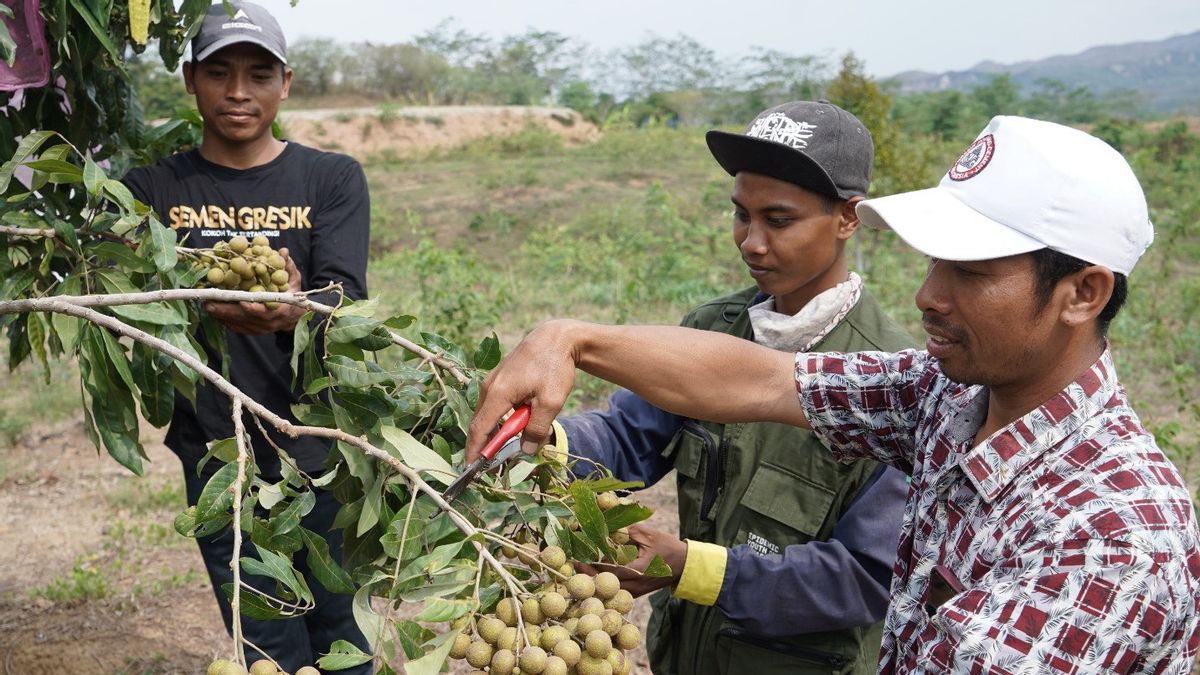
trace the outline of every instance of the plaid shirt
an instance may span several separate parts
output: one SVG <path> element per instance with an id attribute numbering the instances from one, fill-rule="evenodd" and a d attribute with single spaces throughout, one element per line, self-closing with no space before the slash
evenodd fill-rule
<path id="1" fill-rule="evenodd" d="M 840 456 L 870 456 L 910 473 L 912 480 L 892 581 L 892 594 L 881 651 L 880 673 L 1189 673 L 1200 642 L 1200 552 L 1195 514 L 1184 480 L 1141 425 L 1118 383 L 1109 352 L 1055 397 L 975 446 L 974 437 L 986 416 L 987 389 L 952 383 L 926 352 L 910 350 L 897 353 L 797 354 L 796 375 L 799 397 L 811 425 Z"/>

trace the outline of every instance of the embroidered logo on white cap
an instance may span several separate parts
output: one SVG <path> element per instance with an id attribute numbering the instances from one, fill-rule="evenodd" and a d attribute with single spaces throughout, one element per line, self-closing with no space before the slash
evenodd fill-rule
<path id="1" fill-rule="evenodd" d="M 988 134 L 977 139 L 958 159 L 948 174 L 949 178 L 956 181 L 963 181 L 973 177 L 983 170 L 991 160 L 995 149 L 995 143 L 993 134 Z"/>
<path id="2" fill-rule="evenodd" d="M 796 121 L 780 111 L 757 119 L 745 135 L 780 143 L 796 149 L 805 149 L 813 136 L 817 126 L 808 122 Z"/>

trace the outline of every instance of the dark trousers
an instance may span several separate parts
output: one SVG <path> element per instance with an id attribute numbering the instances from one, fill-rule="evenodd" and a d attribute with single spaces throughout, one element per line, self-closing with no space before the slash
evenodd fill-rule
<path id="1" fill-rule="evenodd" d="M 330 646 L 335 640 L 347 640 L 369 653 L 368 642 L 356 624 L 352 611 L 352 595 L 330 593 L 309 571 L 304 550 L 294 556 L 293 565 L 305 578 L 314 596 L 315 608 L 302 616 L 286 619 L 264 621 L 242 616 L 241 624 L 244 637 L 270 655 L 287 672 L 293 673 L 305 664 L 315 666 L 320 655 L 329 652 Z M 233 550 L 233 533 L 230 527 L 214 535 L 197 540 L 227 631 L 232 631 L 232 615 L 230 603 L 221 587 L 234 581 L 230 566 Z M 330 529 L 340 505 L 332 493 L 317 489 L 314 509 L 300 521 L 304 527 L 325 537 L 334 560 L 340 560 L 342 552 L 342 533 Z M 219 462 L 209 462 L 201 476 L 184 465 L 185 483 L 188 505 L 195 505 L 205 484 L 219 466 Z M 241 581 L 269 594 L 275 594 L 275 581 L 266 577 L 243 575 Z M 369 663 L 336 672 L 349 675 L 370 675 L 373 666 Z M 259 557 L 254 546 L 245 535 L 242 540 L 241 557 Z M 246 658 L 252 664 L 258 657 L 258 653 L 247 647 Z"/>

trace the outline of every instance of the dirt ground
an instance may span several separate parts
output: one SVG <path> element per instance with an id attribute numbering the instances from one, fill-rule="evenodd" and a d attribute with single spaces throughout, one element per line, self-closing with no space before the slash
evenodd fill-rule
<path id="1" fill-rule="evenodd" d="M 377 157 L 398 157 L 457 146 L 481 138 L 502 136 L 519 132 L 531 126 L 543 128 L 563 137 L 568 144 L 581 144 L 595 141 L 600 133 L 596 127 L 570 108 L 513 106 L 396 107 L 379 106 L 356 108 L 284 111 L 279 118 L 286 137 L 309 146 L 349 154 L 361 160 Z"/>
<path id="2" fill-rule="evenodd" d="M 25 434 L 16 445 L 2 452 L 8 475 L 0 484 L 0 675 L 191 675 L 203 672 L 212 659 L 232 655 L 232 641 L 226 635 L 194 542 L 175 534 L 171 522 L 183 503 L 179 463 L 156 437 L 143 439 L 151 459 L 145 477 L 135 477 L 106 456 L 98 457 L 77 421 Z M 640 494 L 641 502 L 659 511 L 652 522 L 666 528 L 675 528 L 673 480 Z M 76 596 L 101 579 L 107 583 L 105 598 L 74 597 L 52 600 L 32 594 L 50 587 L 69 588 L 64 594 Z M 639 600 L 633 617 L 643 628 L 649 613 L 645 600 Z M 644 650 L 638 649 L 635 673 L 647 673 Z"/>

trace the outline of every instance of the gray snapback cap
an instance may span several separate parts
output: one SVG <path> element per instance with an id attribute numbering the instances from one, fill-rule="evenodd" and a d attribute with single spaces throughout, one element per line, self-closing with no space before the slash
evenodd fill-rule
<path id="1" fill-rule="evenodd" d="M 237 43 L 251 43 L 261 46 L 286 64 L 287 48 L 283 32 L 275 18 L 262 6 L 241 0 L 230 0 L 228 11 L 223 1 L 218 0 L 206 12 L 198 32 L 190 44 L 194 61 L 203 61 L 220 49 Z"/>
<path id="2" fill-rule="evenodd" d="M 788 102 L 763 111 L 752 121 L 743 134 L 712 130 L 705 135 L 711 153 L 724 170 L 733 176 L 742 171 L 762 174 L 791 183 L 825 196 L 843 199 L 866 195 L 870 184 L 873 158 L 873 143 L 869 131 L 854 115 L 825 100 Z"/>

